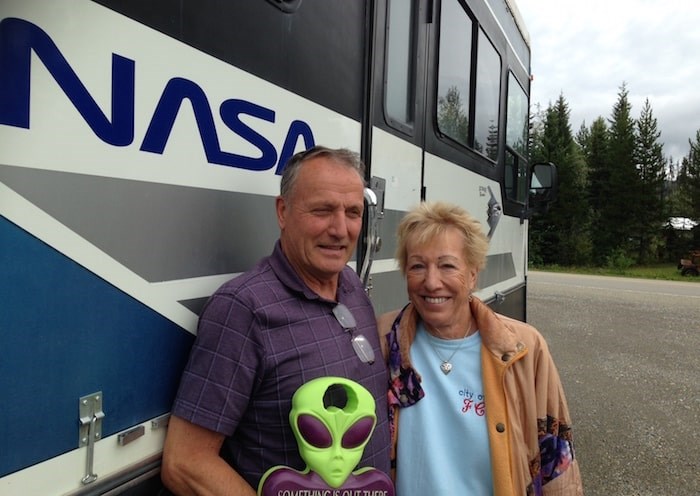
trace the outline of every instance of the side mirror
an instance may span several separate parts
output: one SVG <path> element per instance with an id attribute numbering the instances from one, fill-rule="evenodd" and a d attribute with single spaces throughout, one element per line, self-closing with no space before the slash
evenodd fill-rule
<path id="1" fill-rule="evenodd" d="M 558 178 L 556 165 L 549 163 L 536 163 L 531 167 L 529 188 L 528 203 L 525 214 L 528 219 L 533 213 L 543 213 L 547 211 L 551 203 L 556 200 L 558 193 Z"/>

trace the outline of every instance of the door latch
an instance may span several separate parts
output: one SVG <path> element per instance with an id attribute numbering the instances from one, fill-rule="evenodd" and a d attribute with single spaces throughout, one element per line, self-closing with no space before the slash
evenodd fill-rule
<path id="1" fill-rule="evenodd" d="M 98 477 L 94 470 L 94 449 L 95 443 L 102 437 L 102 420 L 105 415 L 102 408 L 103 400 L 102 391 L 79 398 L 79 447 L 83 447 L 87 446 L 86 467 L 86 475 L 80 480 L 84 484 L 88 484 L 94 482 Z"/>

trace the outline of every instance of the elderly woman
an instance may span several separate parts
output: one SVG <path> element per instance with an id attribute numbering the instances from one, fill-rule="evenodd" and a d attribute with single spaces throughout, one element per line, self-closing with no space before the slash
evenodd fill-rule
<path id="1" fill-rule="evenodd" d="M 379 317 L 379 331 L 386 334 L 385 350 L 391 378 L 389 397 L 397 496 L 442 495 L 583 495 L 578 465 L 574 457 L 570 418 L 562 386 L 547 344 L 538 331 L 531 326 L 495 313 L 474 295 L 479 271 L 485 267 L 488 241 L 478 221 L 458 206 L 442 203 L 423 203 L 406 215 L 399 226 L 397 257 L 401 271 L 405 275 L 410 303 L 402 309 Z"/>

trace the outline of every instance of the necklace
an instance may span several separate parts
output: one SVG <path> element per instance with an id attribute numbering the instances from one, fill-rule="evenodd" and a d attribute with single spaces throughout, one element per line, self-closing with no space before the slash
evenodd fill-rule
<path id="1" fill-rule="evenodd" d="M 470 334 L 472 327 L 472 321 L 470 321 L 470 325 L 464 335 L 461 341 L 455 350 L 451 354 L 447 359 L 443 358 L 440 354 L 437 349 L 429 339 L 428 342 L 431 347 L 440 361 L 441 361 L 440 368 L 444 375 L 448 375 L 451 371 L 453 367 L 451 362 L 456 353 L 461 349 L 465 342 L 466 337 Z"/>

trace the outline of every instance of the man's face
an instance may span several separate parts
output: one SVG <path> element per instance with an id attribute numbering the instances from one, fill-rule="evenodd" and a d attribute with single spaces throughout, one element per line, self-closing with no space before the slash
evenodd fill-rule
<path id="1" fill-rule="evenodd" d="M 277 198 L 277 211 L 282 247 L 289 261 L 306 283 L 313 289 L 326 282 L 335 280 L 352 255 L 361 229 L 363 209 L 363 182 L 356 171 L 325 157 L 318 157 L 310 160 L 302 166 L 293 189 L 287 201 Z"/>

